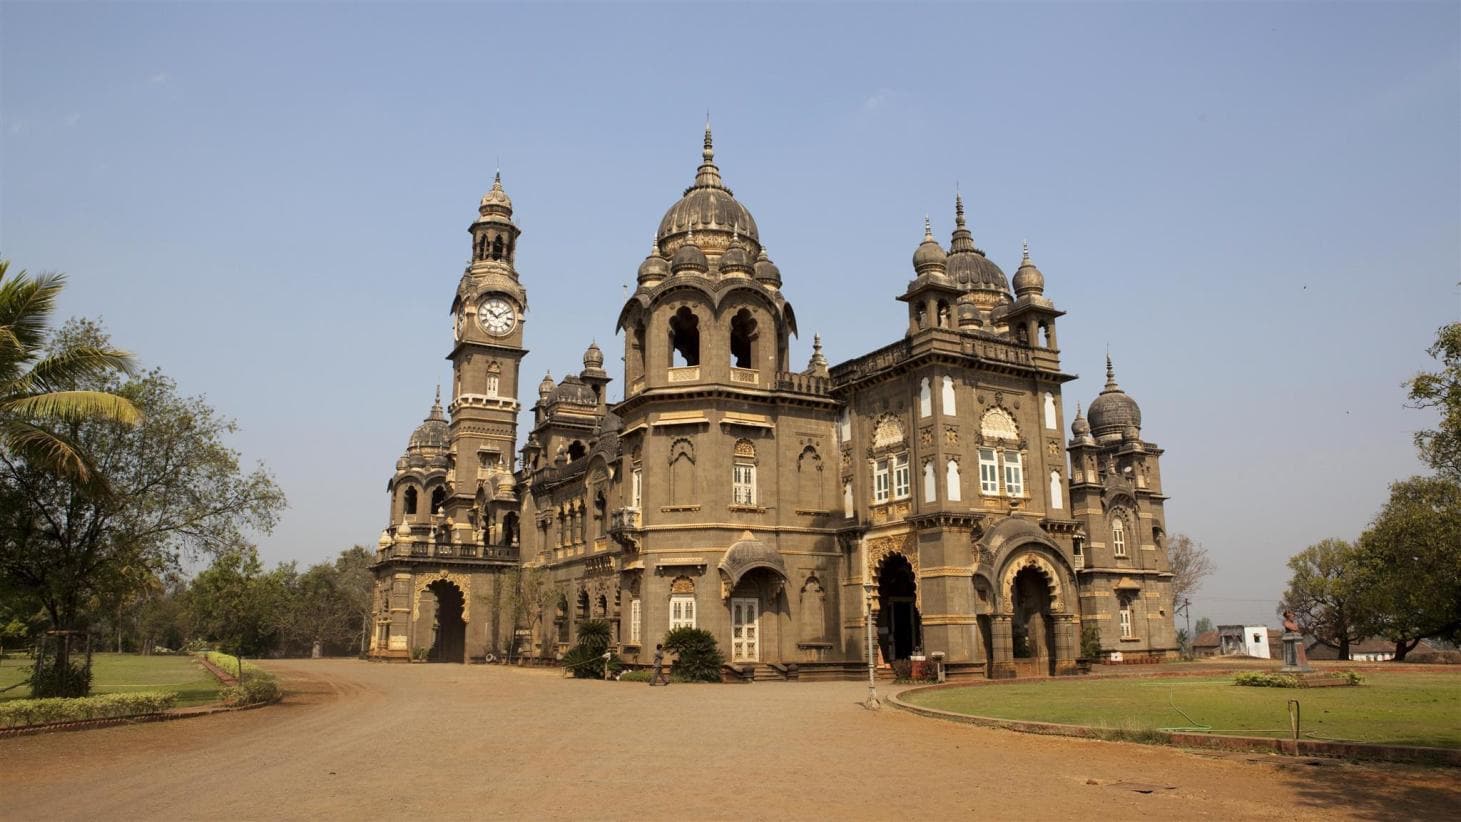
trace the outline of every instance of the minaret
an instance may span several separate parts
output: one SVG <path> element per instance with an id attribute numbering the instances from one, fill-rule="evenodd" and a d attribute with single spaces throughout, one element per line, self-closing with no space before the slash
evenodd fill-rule
<path id="1" fill-rule="evenodd" d="M 515 267 L 516 243 L 521 232 L 513 220 L 512 202 L 502 187 L 500 171 L 479 204 L 479 216 L 468 228 L 472 241 L 472 256 L 462 276 L 452 306 L 455 326 L 454 344 L 447 358 L 453 362 L 454 379 L 451 400 L 451 451 L 454 461 L 454 483 L 450 491 L 449 514 L 456 523 L 476 522 L 478 526 L 501 518 L 483 510 L 497 499 L 505 510 L 517 504 L 507 498 L 513 493 L 513 484 L 506 479 L 513 473 L 518 411 L 519 368 L 527 351 L 523 345 L 523 322 L 528 300 Z"/>

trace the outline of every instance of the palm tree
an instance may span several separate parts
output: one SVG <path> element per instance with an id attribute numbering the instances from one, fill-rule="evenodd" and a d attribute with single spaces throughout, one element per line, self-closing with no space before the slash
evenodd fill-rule
<path id="1" fill-rule="evenodd" d="M 103 391 L 77 389 L 73 387 L 115 371 L 131 372 L 133 359 L 124 351 L 80 344 L 46 350 L 48 323 L 65 280 L 63 274 L 45 274 L 33 278 L 24 271 L 8 276 L 9 261 L 0 259 L 0 457 L 14 458 L 89 485 L 95 480 L 88 457 L 70 437 L 47 426 L 98 418 L 135 425 L 142 415 L 128 399 Z"/>

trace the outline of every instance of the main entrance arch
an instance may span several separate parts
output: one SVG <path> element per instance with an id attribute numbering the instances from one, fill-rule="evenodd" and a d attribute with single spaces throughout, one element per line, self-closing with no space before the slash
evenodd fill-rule
<path id="1" fill-rule="evenodd" d="M 917 606 L 917 584 L 915 572 L 909 560 L 900 553 L 889 553 L 877 568 L 879 610 L 877 617 L 878 640 L 883 658 L 887 661 L 907 659 L 922 647 L 921 618 Z"/>
<path id="2" fill-rule="evenodd" d="M 466 624 L 464 618 L 465 597 L 460 589 L 449 580 L 441 579 L 429 584 L 426 589 L 435 597 L 436 605 L 432 633 L 432 643 L 428 657 L 431 661 L 461 663 L 465 661 L 465 642 Z"/>

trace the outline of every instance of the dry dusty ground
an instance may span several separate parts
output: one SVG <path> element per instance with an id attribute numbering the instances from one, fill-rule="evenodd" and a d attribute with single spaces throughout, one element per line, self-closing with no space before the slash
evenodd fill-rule
<path id="1" fill-rule="evenodd" d="M 565 681 L 554 672 L 478 666 L 394 665 L 328 660 L 270 663 L 292 693 L 280 706 L 190 720 L 0 740 L 0 819 L 306 819 L 503 818 L 1058 819 L 1095 814 L 1098 819 L 1452 819 L 1461 798 L 1454 770 L 1300 763 L 1269 756 L 1206 756 L 1158 747 L 1034 736 L 932 721 L 890 708 L 871 713 L 858 706 L 866 686 L 850 683 L 648 687 L 642 684 Z"/>

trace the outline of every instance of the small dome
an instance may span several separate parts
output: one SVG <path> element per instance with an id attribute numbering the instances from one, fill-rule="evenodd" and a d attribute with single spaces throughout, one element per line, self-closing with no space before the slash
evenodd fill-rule
<path id="1" fill-rule="evenodd" d="M 512 201 L 503 188 L 501 182 L 500 171 L 495 176 L 493 186 L 481 199 L 480 206 L 485 209 L 491 206 L 504 208 L 509 211 L 512 209 Z"/>
<path id="2" fill-rule="evenodd" d="M 1073 436 L 1080 437 L 1090 434 L 1091 430 L 1090 426 L 1078 405 L 1076 416 L 1072 423 L 1071 428 Z"/>
<path id="3" fill-rule="evenodd" d="M 1114 377 L 1114 370 L 1108 355 L 1107 362 L 1107 383 L 1100 395 L 1091 404 L 1089 414 L 1091 431 L 1101 442 L 1111 442 L 1119 440 L 1126 428 L 1133 427 L 1139 430 L 1141 426 L 1141 413 L 1137 402 L 1118 387 Z"/>
<path id="4" fill-rule="evenodd" d="M 1016 296 L 1023 296 L 1027 294 L 1039 295 L 1043 294 L 1045 280 L 1043 275 L 1031 260 L 1029 254 L 1027 242 L 1023 249 L 1022 261 L 1013 278 L 1013 285 Z"/>
<path id="5" fill-rule="evenodd" d="M 707 123 L 701 164 L 697 170 L 694 183 L 686 189 L 682 198 L 669 208 L 662 219 L 656 237 L 657 243 L 667 252 L 673 251 L 682 242 L 691 242 L 690 234 L 695 231 L 709 235 L 705 247 L 713 251 L 728 247 L 734 235 L 747 240 L 754 246 L 759 246 L 759 234 L 754 219 L 722 181 L 718 167 L 715 163 L 711 131 Z"/>
<path id="6" fill-rule="evenodd" d="M 761 248 L 754 265 L 754 275 L 756 280 L 778 288 L 782 285 L 781 274 L 778 267 L 770 260 L 764 248 Z"/>
<path id="7" fill-rule="evenodd" d="M 384 529 L 378 542 L 378 545 L 383 549 L 387 548 L 394 543 L 390 528 Z"/>
<path id="8" fill-rule="evenodd" d="M 748 253 L 738 245 L 732 245 L 722 256 L 719 262 L 719 270 L 722 275 L 738 274 L 749 277 L 754 273 L 753 262 Z"/>
<path id="9" fill-rule="evenodd" d="M 956 227 L 953 233 L 947 261 L 947 275 L 957 287 L 967 291 L 992 292 L 1004 297 L 1008 292 L 1008 281 L 1002 270 L 974 245 L 972 233 L 966 225 L 962 196 L 956 196 Z"/>
<path id="10" fill-rule="evenodd" d="M 945 273 L 947 263 L 947 254 L 934 238 L 931 231 L 931 225 L 925 219 L 925 234 L 923 240 L 917 248 L 913 256 L 913 266 L 916 273 L 920 276 L 933 273 Z"/>
<path id="11" fill-rule="evenodd" d="M 705 255 L 693 241 L 688 241 L 677 250 L 670 265 L 672 273 L 677 274 L 688 272 L 704 274 L 708 269 L 708 262 Z"/>
<path id="12" fill-rule="evenodd" d="M 577 375 L 569 374 L 564 379 L 552 392 L 550 403 L 569 403 L 587 406 L 597 406 L 597 398 L 591 388 L 583 383 Z"/>
<path id="13" fill-rule="evenodd" d="M 640 266 L 638 272 L 638 284 L 643 285 L 653 284 L 670 276 L 670 267 L 668 262 L 660 253 L 657 242 Z"/>
<path id="14" fill-rule="evenodd" d="M 553 392 L 555 385 L 550 373 L 546 373 L 538 388 L 540 399 L 545 399 Z"/>
<path id="15" fill-rule="evenodd" d="M 583 356 L 583 363 L 585 370 L 602 370 L 604 362 L 604 356 L 602 351 L 597 345 L 595 340 L 586 350 Z"/>
<path id="16" fill-rule="evenodd" d="M 450 444 L 449 428 L 439 401 L 439 388 L 437 388 L 437 397 L 428 416 L 415 430 L 411 436 L 407 448 L 408 452 L 424 449 L 446 449 Z"/>

